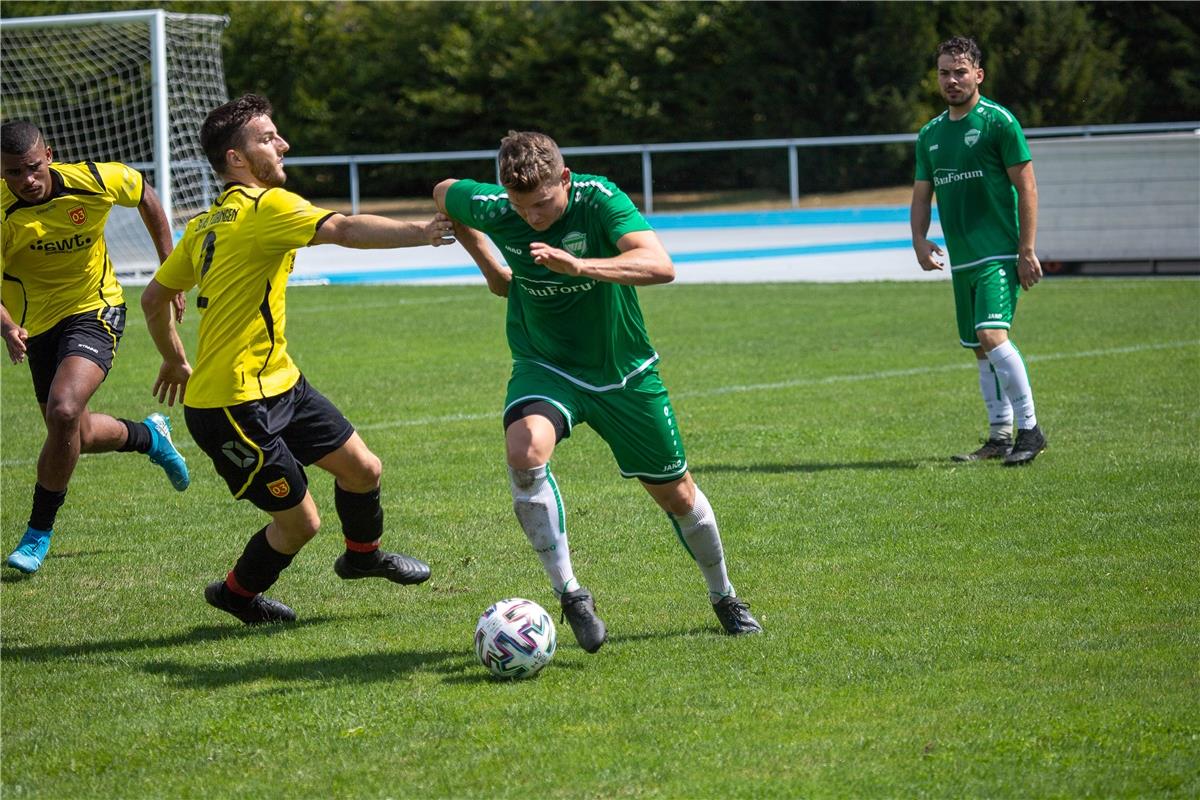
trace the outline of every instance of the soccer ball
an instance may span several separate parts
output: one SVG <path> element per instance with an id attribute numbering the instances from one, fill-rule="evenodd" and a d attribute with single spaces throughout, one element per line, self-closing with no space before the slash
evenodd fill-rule
<path id="1" fill-rule="evenodd" d="M 555 626 L 549 614 L 535 602 L 520 598 L 512 598 L 499 601 L 488 608 L 479 618 L 475 633 L 475 650 L 479 662 L 496 676 L 503 678 L 527 678 L 535 675 L 553 658 L 557 643 Z"/>

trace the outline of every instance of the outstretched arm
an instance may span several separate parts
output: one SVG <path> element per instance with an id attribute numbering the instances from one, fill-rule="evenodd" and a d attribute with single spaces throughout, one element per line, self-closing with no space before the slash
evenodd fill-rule
<path id="1" fill-rule="evenodd" d="M 177 399 L 182 403 L 188 380 L 192 371 L 172 317 L 171 310 L 174 297 L 183 293 L 164 286 L 155 279 L 151 280 L 141 296 L 142 309 L 152 338 L 163 360 L 158 376 L 152 388 L 152 394 L 172 407 Z"/>
<path id="2" fill-rule="evenodd" d="M 499 261 L 490 247 L 486 236 L 481 232 L 450 217 L 446 209 L 445 202 L 447 191 L 458 179 L 445 179 L 434 187 L 434 201 L 437 208 L 453 222 L 455 235 L 459 242 L 472 258 L 484 277 L 491 292 L 499 297 L 507 297 L 512 278 L 512 270 Z"/>
<path id="3" fill-rule="evenodd" d="M 173 244 L 170 226 L 158 195 L 150 184 L 144 183 L 142 199 L 138 206 L 138 211 L 155 247 L 160 264 L 173 252 Z M 180 291 L 172 300 L 176 322 L 182 322 L 186 305 L 186 294 Z"/>
<path id="4" fill-rule="evenodd" d="M 593 278 L 597 280 L 627 285 L 638 286 L 668 283 L 674 280 L 675 274 L 673 263 L 657 235 L 651 230 L 627 233 L 616 242 L 621 254 L 608 258 L 578 258 L 566 251 L 540 242 L 530 243 L 530 253 L 535 262 L 561 274 Z"/>
<path id="5" fill-rule="evenodd" d="M 930 181 L 916 180 L 914 185 L 910 209 L 910 223 L 912 234 L 912 243 L 920 266 L 924 271 L 942 270 L 944 265 L 944 251 L 934 242 L 927 238 L 932 212 L 933 185 Z M 935 254 L 942 259 L 935 258 Z"/>
<path id="6" fill-rule="evenodd" d="M 350 215 L 334 214 L 322 223 L 309 244 L 334 244 L 357 249 L 379 249 L 428 245 L 437 246 L 453 243 L 453 227 L 449 219 L 439 213 L 427 222 L 393 220 L 385 217 L 367 214 Z"/>
<path id="7" fill-rule="evenodd" d="M 1036 251 L 1037 216 L 1038 210 L 1038 194 L 1032 161 L 1027 161 L 1007 168 L 1007 173 L 1018 194 L 1019 245 L 1018 250 L 1018 274 L 1022 288 L 1028 290 L 1041 280 L 1043 273 Z"/>

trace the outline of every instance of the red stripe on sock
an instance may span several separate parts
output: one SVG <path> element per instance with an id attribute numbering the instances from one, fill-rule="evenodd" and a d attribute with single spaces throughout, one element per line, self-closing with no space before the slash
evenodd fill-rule
<path id="1" fill-rule="evenodd" d="M 345 542 L 347 550 L 362 553 L 369 553 L 378 550 L 380 546 L 381 539 L 377 539 L 372 542 L 365 543 L 353 541 L 347 538 Z"/>
<path id="2" fill-rule="evenodd" d="M 237 580 L 232 569 L 228 574 L 225 583 L 227 588 L 233 593 L 246 598 L 253 598 L 257 593 L 246 590 Z"/>

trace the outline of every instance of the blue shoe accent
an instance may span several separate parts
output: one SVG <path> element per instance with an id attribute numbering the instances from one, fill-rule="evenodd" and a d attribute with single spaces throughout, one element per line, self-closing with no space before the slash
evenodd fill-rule
<path id="1" fill-rule="evenodd" d="M 190 483 L 190 476 L 184 459 L 173 444 L 169 418 L 157 412 L 150 415 L 143 420 L 150 430 L 152 438 L 151 447 L 147 454 L 151 461 L 163 469 L 174 488 L 179 491 L 187 489 Z"/>
<path id="2" fill-rule="evenodd" d="M 6 565 L 27 574 L 32 574 L 39 569 L 49 549 L 52 531 L 42 531 L 28 527 L 19 545 L 8 557 L 6 561 Z"/>

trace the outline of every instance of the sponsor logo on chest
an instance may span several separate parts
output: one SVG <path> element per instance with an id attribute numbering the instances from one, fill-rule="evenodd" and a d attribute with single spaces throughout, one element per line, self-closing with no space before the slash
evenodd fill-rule
<path id="1" fill-rule="evenodd" d="M 590 280 L 584 283 L 574 284 L 555 284 L 541 283 L 533 286 L 530 281 L 521 281 L 519 286 L 529 295 L 535 297 L 553 297 L 562 295 L 579 294 L 591 291 L 596 285 L 595 281 Z"/>
<path id="2" fill-rule="evenodd" d="M 29 249 L 47 255 L 52 255 L 62 253 L 69 253 L 88 248 L 92 245 L 93 239 L 79 234 L 56 241 L 50 241 L 39 239 L 30 245 Z"/>
<path id="3" fill-rule="evenodd" d="M 983 170 L 973 170 L 960 172 L 954 169 L 947 169 L 943 168 L 935 171 L 933 181 L 935 188 L 968 180 L 981 179 L 985 176 Z"/>

